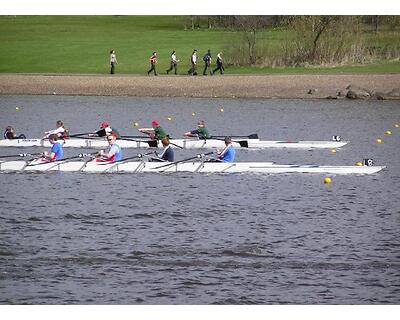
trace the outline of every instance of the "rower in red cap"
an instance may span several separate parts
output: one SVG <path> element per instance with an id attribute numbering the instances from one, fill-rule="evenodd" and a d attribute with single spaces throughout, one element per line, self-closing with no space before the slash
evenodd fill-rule
<path id="1" fill-rule="evenodd" d="M 157 140 L 161 140 L 168 136 L 168 135 L 164 129 L 162 128 L 157 120 L 154 120 L 151 122 L 152 128 L 143 128 L 137 129 L 141 132 L 149 135 L 151 139 Z"/>
<path id="2" fill-rule="evenodd" d="M 116 137 L 116 138 L 120 138 L 120 135 L 118 131 L 114 128 L 109 125 L 109 122 L 105 121 L 104 121 L 100 123 L 100 130 L 97 131 L 92 134 L 89 134 L 89 136 L 97 136 L 101 137 L 108 136 L 112 135 Z"/>

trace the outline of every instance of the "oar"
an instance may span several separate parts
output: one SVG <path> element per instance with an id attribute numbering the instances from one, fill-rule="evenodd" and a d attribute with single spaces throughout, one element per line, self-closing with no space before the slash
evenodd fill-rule
<path id="1" fill-rule="evenodd" d="M 179 148 L 180 149 L 185 149 L 183 147 L 171 142 L 168 143 Z"/>
<path id="2" fill-rule="evenodd" d="M 80 136 L 68 136 L 71 137 L 79 139 L 90 140 L 103 140 L 99 138 L 104 138 L 102 137 L 96 137 Z"/>
<path id="3" fill-rule="evenodd" d="M 150 137 L 146 136 L 142 136 L 128 135 L 124 135 L 120 137 L 123 138 L 133 138 L 142 139 L 140 138 L 144 139 L 148 139 Z"/>
<path id="4" fill-rule="evenodd" d="M 146 156 L 151 154 L 154 152 L 147 152 L 149 153 L 142 154 L 138 154 L 134 156 L 119 160 L 120 161 L 111 162 L 112 166 L 105 170 L 109 171 L 112 168 L 121 163 L 124 163 L 128 161 L 129 160 L 140 158 L 143 158 L 141 157 Z M 109 162 L 99 162 L 96 164 L 101 165 L 106 165 L 111 163 Z"/>
<path id="5" fill-rule="evenodd" d="M 81 133 L 70 135 L 68 136 L 71 137 L 79 137 L 91 134 L 94 132 L 90 132 L 88 133 Z"/>
<path id="6" fill-rule="evenodd" d="M 97 154 L 97 152 L 95 153 L 84 153 L 71 157 L 65 158 L 63 159 L 50 162 L 39 163 L 35 164 L 29 164 L 26 166 L 34 166 L 46 164 L 56 164 L 58 163 L 67 161 L 79 158 L 90 157 L 96 154 Z"/>
<path id="7" fill-rule="evenodd" d="M 208 139 L 221 138 L 226 138 L 224 137 L 229 136 L 234 139 L 235 138 L 242 138 L 255 139 L 259 139 L 258 134 L 254 133 L 252 134 L 245 136 L 247 135 L 227 135 L 221 136 L 222 135 L 212 136 Z"/>
<path id="8" fill-rule="evenodd" d="M 124 140 L 133 141 L 139 141 L 137 140 L 129 140 L 129 138 L 136 138 L 140 139 L 142 138 L 144 139 L 149 137 L 139 136 L 122 136 L 120 137 Z M 158 145 L 157 140 L 151 140 L 156 142 L 148 145 L 151 147 L 157 147 Z M 170 143 L 170 144 L 176 146 L 178 148 L 183 149 L 183 147 L 171 142 Z M 139 140 L 141 143 L 142 141 L 143 140 Z M 143 142 L 147 142 L 145 141 L 143 141 Z"/>
<path id="9" fill-rule="evenodd" d="M 122 140 L 131 141 L 137 142 L 146 143 L 150 146 L 148 147 L 157 148 L 158 146 L 158 141 L 156 140 L 141 140 L 125 138 L 125 135 L 123 139 L 122 137 Z"/>
<path id="10" fill-rule="evenodd" d="M 12 155 L 0 156 L 0 158 L 10 158 L 21 157 L 34 156 L 42 154 L 43 153 L 32 153 L 34 154 L 26 153 L 20 153 L 22 154 Z"/>
<path id="11" fill-rule="evenodd" d="M 143 156 L 147 156 L 154 153 L 153 151 L 151 152 L 150 152 L 143 154 L 138 154 L 134 156 L 130 157 L 117 161 L 113 162 L 116 163 L 125 162 L 125 161 L 134 159 L 138 158 L 142 158 Z"/>
<path id="12" fill-rule="evenodd" d="M 153 169 L 157 169 L 161 168 L 175 165 L 179 163 L 186 162 L 195 159 L 200 158 L 207 155 L 213 154 L 215 152 L 207 152 L 209 153 L 199 154 L 198 154 L 195 156 L 181 160 L 173 162 L 160 166 L 152 168 Z"/>

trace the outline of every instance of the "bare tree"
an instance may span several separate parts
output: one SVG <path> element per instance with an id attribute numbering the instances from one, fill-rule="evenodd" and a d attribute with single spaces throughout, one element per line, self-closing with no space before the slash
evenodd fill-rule
<path id="1" fill-rule="evenodd" d="M 256 48 L 257 38 L 257 33 L 264 29 L 272 24 L 271 17 L 269 16 L 235 16 L 234 23 L 234 27 L 242 31 L 248 47 L 249 62 L 250 66 L 256 64 L 257 60 Z"/>

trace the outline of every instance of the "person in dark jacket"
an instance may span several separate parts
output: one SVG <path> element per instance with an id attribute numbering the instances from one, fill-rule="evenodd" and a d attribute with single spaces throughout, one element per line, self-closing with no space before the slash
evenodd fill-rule
<path id="1" fill-rule="evenodd" d="M 20 134 L 18 137 L 16 134 L 15 129 L 11 126 L 7 126 L 5 131 L 3 135 L 3 138 L 6 139 L 26 139 L 26 136 L 24 134 Z"/>
<path id="2" fill-rule="evenodd" d="M 209 48 L 208 51 L 205 55 L 204 54 L 203 60 L 205 64 L 205 66 L 203 71 L 203 75 L 206 75 L 208 68 L 210 71 L 210 75 L 212 75 L 211 62 L 212 58 L 211 57 L 211 52 Z"/>
<path id="3" fill-rule="evenodd" d="M 170 147 L 169 139 L 168 137 L 164 137 L 166 138 L 162 139 L 162 143 L 164 148 L 163 152 L 161 154 L 157 154 L 158 158 L 152 159 L 155 161 L 159 161 L 174 162 L 174 152 L 171 146 Z"/>

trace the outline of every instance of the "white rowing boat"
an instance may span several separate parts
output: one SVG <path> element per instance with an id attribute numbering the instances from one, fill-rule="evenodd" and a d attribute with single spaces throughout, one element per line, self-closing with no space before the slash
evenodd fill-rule
<path id="1" fill-rule="evenodd" d="M 285 148 L 302 149 L 325 148 L 339 148 L 347 144 L 349 141 L 266 141 L 258 139 L 233 139 L 233 146 L 239 148 L 239 147 L 263 149 L 264 148 Z M 222 148 L 225 146 L 224 141 L 213 139 L 204 140 L 186 139 L 171 139 L 170 142 L 172 147 L 176 148 L 189 149 Z M 0 147 L 51 147 L 49 140 L 37 139 L 15 139 L 13 140 L 0 140 Z M 73 138 L 65 140 L 63 147 L 88 148 L 104 148 L 108 147 L 108 143 L 103 139 L 80 139 Z M 138 140 L 134 141 L 128 140 L 120 139 L 116 141 L 121 148 L 149 148 L 154 147 L 163 148 L 163 147 L 160 141 L 156 146 L 156 141 L 146 140 Z"/>
<path id="2" fill-rule="evenodd" d="M 45 172 L 54 171 L 77 172 L 102 173 L 127 173 L 150 172 L 154 173 L 159 172 L 194 172 L 217 173 L 264 173 L 268 174 L 285 173 L 315 173 L 338 174 L 372 174 L 381 171 L 386 166 L 329 166 L 307 165 L 282 165 L 271 162 L 247 162 L 225 163 L 195 161 L 174 163 L 156 162 L 132 161 L 123 161 L 115 163 L 99 163 L 92 161 L 60 161 L 42 164 L 29 164 L 25 161 L 8 161 L 4 162 L 0 162 L 0 172 Z"/>

